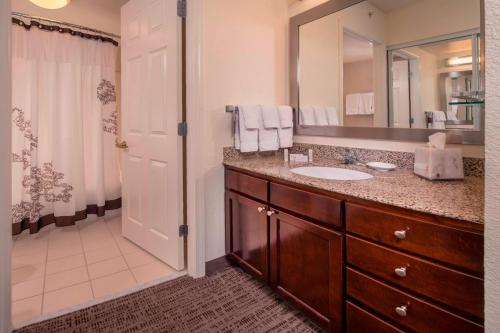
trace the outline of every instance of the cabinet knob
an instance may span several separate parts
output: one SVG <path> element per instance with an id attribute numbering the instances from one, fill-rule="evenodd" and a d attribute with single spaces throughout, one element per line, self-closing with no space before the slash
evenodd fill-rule
<path id="1" fill-rule="evenodd" d="M 277 214 L 277 212 L 275 211 L 269 210 L 267 213 L 268 216 L 270 217 L 275 214 Z"/>
<path id="2" fill-rule="evenodd" d="M 396 230 L 394 233 L 395 237 L 400 240 L 404 240 L 406 237 L 407 230 Z"/>
<path id="3" fill-rule="evenodd" d="M 257 209 L 259 213 L 261 213 L 265 211 L 267 209 L 264 207 L 258 207 Z"/>
<path id="4" fill-rule="evenodd" d="M 398 315 L 402 317 L 406 317 L 407 315 L 409 303 L 407 305 L 396 307 L 395 310 Z"/>
<path id="5" fill-rule="evenodd" d="M 407 267 L 399 267 L 395 269 L 395 274 L 399 276 L 400 277 L 406 277 L 407 275 Z"/>

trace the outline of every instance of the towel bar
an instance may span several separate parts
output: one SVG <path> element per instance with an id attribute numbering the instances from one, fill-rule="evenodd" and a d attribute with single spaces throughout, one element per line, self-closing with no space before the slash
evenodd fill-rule
<path id="1" fill-rule="evenodd" d="M 238 111 L 238 107 L 233 105 L 226 105 L 225 111 L 228 113 L 235 113 L 233 112 Z"/>

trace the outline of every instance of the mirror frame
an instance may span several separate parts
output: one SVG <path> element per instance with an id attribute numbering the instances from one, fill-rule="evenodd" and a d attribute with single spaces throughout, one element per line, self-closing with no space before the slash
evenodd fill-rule
<path id="1" fill-rule="evenodd" d="M 429 135 L 439 132 L 443 132 L 443 130 L 428 129 L 409 129 L 399 128 L 365 127 L 321 126 L 304 126 L 299 124 L 299 94 L 300 84 L 298 80 L 299 56 L 299 32 L 300 26 L 306 24 L 365 1 L 366 0 L 330 0 L 322 4 L 291 18 L 289 27 L 290 66 L 290 103 L 294 110 L 295 135 L 304 136 L 316 136 L 382 140 L 418 142 L 427 142 Z M 445 131 L 447 138 L 447 143 L 458 144 L 471 144 L 480 145 L 484 144 L 484 130 L 485 126 L 484 121 L 484 115 L 485 107 L 482 107 L 480 119 L 479 123 L 480 131 L 471 131 L 455 129 Z M 484 36 L 484 0 L 481 0 L 480 8 L 481 16 L 480 32 L 482 37 Z M 485 68 L 485 61 L 482 61 L 481 76 L 482 87 L 484 88 Z M 485 49 L 484 38 L 481 38 L 481 59 L 485 59 Z M 388 51 L 392 48 L 390 45 L 386 47 Z M 389 100 L 389 93 L 387 97 Z"/>

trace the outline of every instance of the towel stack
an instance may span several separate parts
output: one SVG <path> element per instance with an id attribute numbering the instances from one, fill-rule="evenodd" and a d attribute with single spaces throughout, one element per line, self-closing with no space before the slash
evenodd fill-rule
<path id="1" fill-rule="evenodd" d="M 293 144 L 293 112 L 291 107 L 287 106 L 240 105 L 235 115 L 235 148 L 243 152 L 270 151 L 275 151 L 281 148 L 290 148 Z"/>
<path id="2" fill-rule="evenodd" d="M 345 108 L 346 112 L 346 115 L 374 115 L 374 93 L 369 93 L 360 93 L 350 94 L 346 95 L 346 104 Z"/>
<path id="3" fill-rule="evenodd" d="M 337 112 L 336 108 L 331 106 L 316 106 L 314 107 L 306 106 L 300 108 L 300 124 L 304 126 L 338 126 L 339 124 Z"/>
<path id="4" fill-rule="evenodd" d="M 430 128 L 435 129 L 446 129 L 446 127 L 445 123 L 447 119 L 445 112 L 441 111 L 426 111 L 431 114 L 432 114 L 432 123 L 430 124 Z"/>

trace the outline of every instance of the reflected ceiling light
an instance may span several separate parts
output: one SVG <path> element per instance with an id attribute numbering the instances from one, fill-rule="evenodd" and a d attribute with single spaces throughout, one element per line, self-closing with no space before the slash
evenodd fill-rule
<path id="1" fill-rule="evenodd" d="M 450 66 L 456 66 L 472 64 L 472 56 L 464 56 L 462 57 L 453 57 L 448 59 L 447 61 L 447 65 Z"/>
<path id="2" fill-rule="evenodd" d="M 30 0 L 30 2 L 31 2 L 37 6 L 47 9 L 58 9 L 64 7 L 69 4 L 71 0 Z"/>

